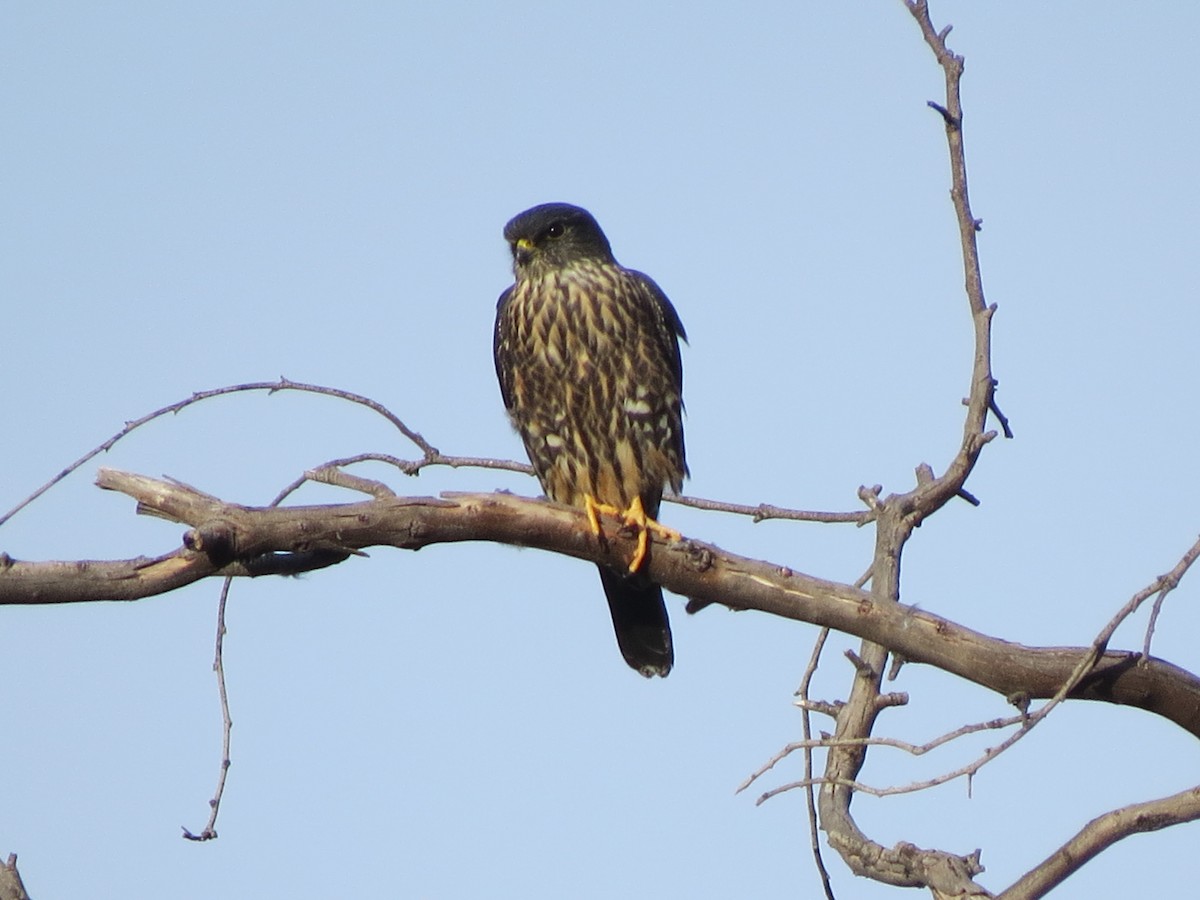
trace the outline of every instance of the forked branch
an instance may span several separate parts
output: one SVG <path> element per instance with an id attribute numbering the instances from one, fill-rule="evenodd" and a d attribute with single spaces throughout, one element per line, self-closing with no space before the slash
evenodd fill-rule
<path id="1" fill-rule="evenodd" d="M 986 429 L 988 414 L 995 406 L 995 384 L 991 363 L 991 320 L 996 309 L 985 304 L 976 237 L 979 225 L 969 206 L 963 137 L 960 86 L 962 59 L 947 48 L 944 40 L 950 29 L 935 33 L 925 0 L 905 0 L 945 73 L 946 104 L 930 103 L 942 115 L 950 157 L 952 201 L 959 226 L 968 307 L 973 320 L 975 349 L 961 443 L 945 472 L 937 477 L 925 463 L 917 467 L 916 484 L 911 490 L 876 500 L 876 546 L 871 566 L 871 596 L 878 607 L 900 606 L 900 561 L 906 543 L 920 522 L 959 496 L 971 499 L 964 486 L 984 446 L 997 435 Z M 892 885 L 927 887 L 949 896 L 977 896 L 987 894 L 972 878 L 982 870 L 977 853 L 963 856 L 936 850 L 923 850 L 906 843 L 888 848 L 870 839 L 857 825 L 849 809 L 867 752 L 866 739 L 870 737 L 884 705 L 880 703 L 882 680 L 887 667 L 888 645 L 867 639 L 858 652 L 860 662 L 846 702 L 839 710 L 820 791 L 820 821 L 831 845 L 855 873 Z"/>

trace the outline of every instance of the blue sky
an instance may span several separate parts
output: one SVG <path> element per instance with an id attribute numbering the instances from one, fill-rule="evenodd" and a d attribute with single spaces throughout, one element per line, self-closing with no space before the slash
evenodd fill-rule
<path id="1" fill-rule="evenodd" d="M 52 3 L 0 5 L 2 355 L 1 510 L 132 419 L 205 388 L 281 376 L 354 390 L 384 403 L 446 452 L 519 458 L 493 377 L 490 340 L 495 298 L 511 279 L 500 228 L 516 211 L 552 199 L 588 206 L 606 229 L 620 261 L 650 273 L 671 296 L 692 338 L 684 357 L 692 495 L 824 509 L 854 509 L 860 483 L 906 489 L 919 462 L 943 469 L 957 445 L 971 351 L 941 122 L 924 101 L 943 98 L 941 74 L 900 2 L 861 4 L 262 4 Z M 180 840 L 178 826 L 202 827 L 219 760 L 219 719 L 211 663 L 216 583 L 133 604 L 4 609 L 0 662 L 9 731 L 0 759 L 0 855 L 15 851 L 34 896 L 255 897 L 317 892 L 363 897 L 815 896 L 800 794 L 756 806 L 733 788 L 801 729 L 792 702 L 816 629 L 713 608 L 691 619 L 671 597 L 678 666 L 667 681 L 644 682 L 621 664 L 593 568 L 531 550 L 468 544 L 372 555 L 302 579 L 234 585 L 226 650 L 235 746 L 218 841 L 200 847 Z M 988 300 L 995 303 L 995 370 L 1018 439 L 989 446 L 969 486 L 983 506 L 952 505 L 920 529 L 905 559 L 904 599 L 984 632 L 1031 644 L 1085 644 L 1133 592 L 1173 565 L 1196 537 L 1195 292 L 1200 10 L 1166 2 L 1032 8 L 941 0 L 932 10 L 966 60 L 966 139 Z M 974 780 L 903 798 L 856 801 L 861 823 L 876 840 L 984 852 L 985 884 L 998 890 L 1106 808 L 1181 790 L 1200 778 L 1193 739 L 1144 713 L 1073 703 Z M 182 528 L 134 516 L 132 502 L 89 485 L 97 464 L 179 478 L 233 502 L 264 503 L 308 466 L 361 451 L 412 453 L 382 419 L 323 397 L 224 397 L 145 427 L 0 529 L 0 549 L 22 559 L 126 557 L 174 548 Z M 854 580 L 870 562 L 868 530 L 747 521 L 668 506 L 662 516 L 687 534 L 826 578 Z M 1156 895 L 1177 884 L 1198 827 L 1128 839 L 1067 883 L 1061 896 Z M 878 732 L 917 741 L 1008 712 L 1003 699 L 912 665 L 896 684 L 913 702 L 882 717 Z M 1186 581 L 1160 620 L 1154 652 L 1196 671 L 1197 588 Z M 416 480 L 365 469 L 411 494 L 502 488 L 534 495 L 531 480 L 495 472 L 427 471 Z M 928 758 L 873 752 L 865 778 L 900 784 L 960 765 L 994 738 Z M 838 642 L 827 652 L 815 693 L 842 697 L 851 674 Z M 842 897 L 892 896 L 829 861 Z M 1140 624 L 1114 643 L 1140 647 Z M 346 499 L 313 487 L 308 502 Z"/>

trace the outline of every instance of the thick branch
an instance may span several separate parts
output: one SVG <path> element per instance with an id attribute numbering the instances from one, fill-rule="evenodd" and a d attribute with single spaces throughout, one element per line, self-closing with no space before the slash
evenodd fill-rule
<path id="1" fill-rule="evenodd" d="M 136 599 L 166 592 L 210 576 L 255 575 L 264 554 L 324 553 L 344 556 L 378 544 L 411 549 L 444 542 L 489 541 L 538 548 L 594 562 L 620 565 L 633 552 L 636 538 L 606 518 L 606 541 L 595 541 L 580 510 L 501 493 L 399 498 L 340 505 L 257 508 L 228 504 L 185 485 L 101 469 L 100 485 L 136 497 L 141 511 L 180 521 L 190 526 L 181 548 L 161 558 L 108 562 L 0 562 L 0 605 Z M 984 635 L 914 606 L 881 602 L 854 586 L 822 580 L 774 563 L 743 558 L 694 539 L 668 545 L 655 538 L 647 573 L 668 589 L 683 596 L 736 609 L 748 609 L 828 627 L 884 645 L 912 662 L 929 664 L 1011 697 L 1051 698 L 1091 647 L 1028 647 Z M 1162 716 L 1200 738 L 1200 678 L 1172 664 L 1134 652 L 1108 651 L 1070 696 L 1142 708 Z"/>
<path id="2" fill-rule="evenodd" d="M 1200 818 L 1200 787 L 1195 787 L 1174 795 L 1156 800 L 1135 804 L 1108 812 L 1092 820 L 1077 834 L 1050 856 L 998 896 L 998 900 L 1034 900 L 1043 896 L 1097 855 L 1120 840 L 1133 834 L 1154 831 Z"/>

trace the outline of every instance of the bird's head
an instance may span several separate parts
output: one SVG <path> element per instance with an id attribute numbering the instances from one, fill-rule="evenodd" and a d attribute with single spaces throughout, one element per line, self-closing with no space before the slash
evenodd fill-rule
<path id="1" fill-rule="evenodd" d="M 521 213 L 508 222 L 504 230 L 504 235 L 510 246 L 516 276 L 565 267 L 584 260 L 612 262 L 613 258 L 609 242 L 595 219 L 585 209 L 564 203 L 549 203 L 534 207 Z"/>

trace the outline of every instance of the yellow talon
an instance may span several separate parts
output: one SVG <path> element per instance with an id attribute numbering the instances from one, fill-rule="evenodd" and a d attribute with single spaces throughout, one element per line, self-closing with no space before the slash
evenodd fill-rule
<path id="1" fill-rule="evenodd" d="M 599 521 L 599 514 L 604 513 L 620 517 L 622 512 L 611 505 L 599 502 L 591 494 L 585 494 L 584 499 L 586 513 L 592 533 L 598 537 L 602 535 L 602 528 Z"/>
<path id="2" fill-rule="evenodd" d="M 589 493 L 585 497 L 585 509 L 589 524 L 593 534 L 599 536 L 601 532 L 601 529 L 597 513 L 597 505 L 595 500 Z"/>
<path id="3" fill-rule="evenodd" d="M 662 524 L 647 516 L 640 497 L 635 497 L 627 510 L 622 511 L 609 504 L 599 502 L 589 494 L 584 497 L 585 510 L 593 535 L 602 536 L 602 529 L 599 519 L 601 513 L 612 515 L 622 520 L 625 527 L 637 529 L 637 546 L 628 568 L 631 574 L 637 572 L 645 562 L 649 546 L 649 532 L 653 531 L 664 540 L 675 542 L 683 540 L 681 533 Z"/>
<path id="4" fill-rule="evenodd" d="M 648 520 L 640 497 L 635 497 L 629 508 L 622 515 L 625 525 L 637 528 L 637 544 L 635 552 L 629 565 L 629 573 L 636 573 L 644 562 L 648 547 Z"/>

